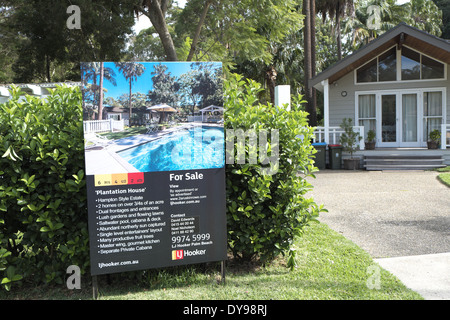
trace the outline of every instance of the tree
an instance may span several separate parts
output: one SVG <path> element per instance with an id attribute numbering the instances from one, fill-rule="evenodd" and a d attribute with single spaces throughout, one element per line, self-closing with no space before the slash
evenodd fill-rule
<path id="1" fill-rule="evenodd" d="M 145 118 L 144 114 L 148 112 L 146 103 L 147 101 L 146 94 L 138 92 L 134 92 L 136 93 L 132 93 L 131 100 L 132 110 L 133 108 L 132 120 L 130 117 L 129 121 L 133 120 L 133 124 L 137 122 L 140 124 L 144 123 L 146 119 Z M 119 106 L 124 109 L 128 108 L 129 110 L 130 97 L 128 93 L 124 93 L 119 97 L 117 102 L 111 99 L 110 102 L 121 105 Z"/>
<path id="2" fill-rule="evenodd" d="M 0 7 L 0 24 L 1 28 L 0 37 L 0 83 L 8 83 L 12 81 L 13 74 L 12 67 L 16 60 L 17 45 L 21 39 L 21 37 L 10 30 L 5 26 L 5 22 L 11 13 L 11 8 L 4 7 Z"/>
<path id="3" fill-rule="evenodd" d="M 6 19 L 0 19 L 0 35 L 15 40 L 5 42 L 15 58 L 12 67 L 14 74 L 10 81 L 19 82 L 50 82 L 69 80 L 80 81 L 80 61 L 101 61 L 110 60 L 117 61 L 121 59 L 128 35 L 132 33 L 131 27 L 134 23 L 132 5 L 135 0 L 100 0 L 96 1 L 84 0 L 72 0 L 71 4 L 78 5 L 82 14 L 81 29 L 67 29 L 66 22 L 69 16 L 66 12 L 68 3 L 64 1 L 51 0 L 47 1 L 4 0 L 1 5 L 8 9 Z"/>
<path id="4" fill-rule="evenodd" d="M 198 71 L 196 82 L 193 88 L 194 93 L 201 95 L 201 102 L 200 102 L 202 109 L 211 105 L 221 106 L 223 103 L 222 73 L 222 69 L 215 67 L 213 63 L 195 63 L 195 62 L 191 64 L 191 68 Z"/>
<path id="5" fill-rule="evenodd" d="M 443 22 L 442 24 L 442 12 L 436 4 L 431 0 L 411 0 L 409 4 L 411 8 L 410 11 L 410 25 L 417 28 L 439 37 L 442 33 Z"/>
<path id="6" fill-rule="evenodd" d="M 368 0 L 356 2 L 355 10 L 355 14 L 347 19 L 344 24 L 343 33 L 351 35 L 351 46 L 354 51 L 362 45 L 366 44 L 385 32 L 393 28 L 402 22 L 437 36 L 441 36 L 442 14 L 436 5 L 430 0 L 413 0 L 402 5 L 397 5 L 395 0 Z M 374 16 L 374 12 L 368 9 L 374 6 L 379 9 L 378 23 L 373 23 L 370 19 Z"/>
<path id="7" fill-rule="evenodd" d="M 190 111 L 192 115 L 195 113 L 195 107 L 204 108 L 211 105 L 216 105 L 221 106 L 223 102 L 223 89 L 221 84 L 222 70 L 219 68 L 215 67 L 213 63 L 194 63 L 191 64 L 191 70 L 188 72 L 180 76 L 178 80 L 180 88 L 181 98 L 185 101 L 184 105 L 191 107 Z"/>
<path id="8" fill-rule="evenodd" d="M 185 106 L 191 106 L 191 114 L 194 115 L 195 109 L 200 103 L 202 97 L 198 89 L 199 83 L 198 85 L 200 71 L 196 70 L 190 70 L 190 71 L 180 76 L 179 80 L 180 86 L 180 92 L 182 97 L 185 101 Z"/>
<path id="9" fill-rule="evenodd" d="M 170 34 L 168 26 L 166 22 L 166 15 L 170 0 L 142 0 L 140 5 L 137 5 L 135 8 L 136 13 L 141 13 L 148 17 L 158 34 L 164 49 L 166 56 L 167 61 L 178 61 L 176 50 L 173 41 L 172 37 Z"/>
<path id="10" fill-rule="evenodd" d="M 130 45 L 127 52 L 124 60 L 129 61 L 165 61 L 165 56 L 164 49 L 161 44 L 159 37 L 154 27 L 153 26 L 149 28 L 142 30 L 138 35 L 134 36 L 130 39 Z"/>
<path id="11" fill-rule="evenodd" d="M 347 15 L 353 13 L 354 7 L 353 0 L 318 0 L 316 8 L 317 12 L 322 14 L 323 20 L 325 20 L 327 14 L 331 17 L 335 16 L 335 22 L 337 45 L 337 50 L 338 60 L 342 60 L 342 52 L 341 29 L 341 18 Z"/>
<path id="12" fill-rule="evenodd" d="M 102 120 L 103 108 L 103 80 L 105 79 L 111 83 L 116 87 L 116 82 L 114 77 L 116 76 L 114 70 L 108 67 L 105 68 L 103 62 L 88 62 L 84 63 L 81 63 L 82 92 L 84 96 L 83 101 L 87 101 L 86 96 L 88 92 L 92 93 L 93 97 L 92 101 L 94 105 L 98 106 L 97 113 L 97 120 Z M 99 83 L 97 86 L 97 79 L 99 79 Z M 88 84 L 92 81 L 92 84 Z"/>
<path id="13" fill-rule="evenodd" d="M 137 80 L 137 78 L 141 76 L 144 73 L 145 69 L 144 65 L 139 63 L 133 62 L 119 62 L 115 63 L 115 65 L 124 76 L 125 78 L 129 83 L 129 113 L 130 125 L 131 127 L 132 108 L 132 104 L 131 100 L 132 96 L 132 83 Z"/>
<path id="14" fill-rule="evenodd" d="M 165 103 L 174 107 L 175 107 L 180 99 L 178 92 L 180 88 L 180 85 L 177 80 L 176 77 L 172 76 L 170 72 L 167 72 L 168 68 L 167 65 L 159 64 L 154 65 L 154 71 L 151 72 L 152 78 L 153 89 L 148 91 L 147 98 L 151 103 L 153 105 Z"/>
<path id="15" fill-rule="evenodd" d="M 312 23 L 312 21 L 316 21 L 312 18 L 315 14 L 312 10 L 311 4 L 315 2 L 314 0 L 303 0 L 303 13 L 305 17 L 304 30 L 304 86 L 306 105 L 306 110 L 308 113 L 308 117 L 310 126 L 317 126 L 317 120 L 316 107 L 314 102 L 315 100 L 313 96 L 314 93 L 312 88 L 309 87 L 309 82 L 313 75 L 313 70 L 315 70 L 315 65 L 313 64 L 313 60 L 315 64 L 315 56 L 313 59 L 313 52 L 315 52 L 312 47 L 315 42 L 313 35 L 315 32 L 315 24 Z"/>
<path id="16" fill-rule="evenodd" d="M 450 39 L 450 2 L 446 0 L 433 0 L 435 4 L 439 7 L 440 11 L 441 9 L 443 14 L 442 19 L 443 24 L 442 35 L 441 37 L 445 39 Z"/>
<path id="17" fill-rule="evenodd" d="M 297 9 L 297 3 L 293 0 L 244 0 L 240 1 L 224 0 L 218 0 L 211 3 L 200 34 L 198 43 L 195 48 L 194 60 L 222 61 L 226 67 L 233 67 L 237 64 L 250 59 L 259 62 L 264 62 L 268 67 L 274 54 L 271 50 L 271 43 L 282 43 L 288 34 L 297 30 L 301 27 L 302 18 Z M 202 12 L 204 0 L 189 1 L 176 21 L 175 32 L 178 39 L 185 39 L 195 34 L 198 26 L 197 12 Z"/>
<path id="18" fill-rule="evenodd" d="M 98 115 L 98 120 L 102 120 L 103 112 L 103 88 L 104 70 L 104 63 L 102 62 L 100 62 L 100 71 L 99 90 L 99 96 Z"/>
<path id="19" fill-rule="evenodd" d="M 196 50 L 197 43 L 198 43 L 201 30 L 202 27 L 206 18 L 207 13 L 209 8 L 213 1 L 211 0 L 206 0 L 198 23 L 192 40 L 191 47 L 189 53 L 187 57 L 187 61 L 192 61 L 193 56 Z"/>

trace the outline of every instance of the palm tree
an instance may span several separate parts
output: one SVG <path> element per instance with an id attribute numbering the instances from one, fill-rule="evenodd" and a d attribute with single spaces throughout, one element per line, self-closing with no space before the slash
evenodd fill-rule
<path id="1" fill-rule="evenodd" d="M 442 19 L 443 13 L 435 3 L 431 0 L 411 0 L 410 5 L 411 9 L 410 11 L 411 15 L 410 16 L 412 20 L 410 24 L 415 27 L 436 36 L 441 36 L 443 27 Z"/>
<path id="2" fill-rule="evenodd" d="M 434 3 L 430 0 L 411 0 L 411 2 L 400 5 L 396 4 L 395 0 L 362 0 L 356 2 L 356 6 L 355 14 L 345 21 L 343 32 L 352 35 L 352 45 L 353 49 L 357 49 L 361 45 L 366 44 L 392 28 L 403 22 L 437 36 L 441 36 L 442 13 Z M 369 28 L 370 11 L 367 9 L 372 6 L 379 7 L 379 19 L 378 28 Z"/>
<path id="3" fill-rule="evenodd" d="M 116 87 L 116 82 L 114 77 L 116 76 L 115 72 L 109 67 L 104 68 L 103 62 L 89 62 L 81 64 L 81 69 L 83 89 L 88 87 L 88 83 L 92 81 L 92 83 L 87 90 L 92 91 L 94 96 L 94 105 L 97 104 L 98 108 L 98 112 L 97 119 L 102 121 L 103 105 L 103 80 L 106 79 Z M 97 78 L 100 77 L 99 84 L 97 86 Z"/>
<path id="4" fill-rule="evenodd" d="M 335 17 L 335 23 L 337 43 L 337 48 L 338 60 L 342 60 L 342 46 L 340 25 L 341 23 L 341 18 L 347 15 L 352 15 L 354 11 L 354 0 L 317 0 L 316 9 L 317 12 L 322 14 L 323 20 L 325 21 L 327 13 L 331 17 Z"/>
<path id="5" fill-rule="evenodd" d="M 305 99 L 307 102 L 306 110 L 308 113 L 308 117 L 310 126 L 317 126 L 316 96 L 315 88 L 309 88 L 309 81 L 315 74 L 315 63 L 316 59 L 315 42 L 315 16 L 316 0 L 303 0 L 302 12 L 305 17 L 304 22 L 304 83 Z"/>
<path id="6" fill-rule="evenodd" d="M 119 62 L 115 63 L 115 65 L 124 76 L 125 78 L 129 83 L 129 102 L 128 100 L 129 108 L 129 117 L 130 125 L 131 127 L 132 107 L 132 101 L 131 103 L 132 95 L 132 82 L 137 80 L 137 78 L 143 74 L 145 70 L 145 68 L 143 64 L 134 62 Z"/>

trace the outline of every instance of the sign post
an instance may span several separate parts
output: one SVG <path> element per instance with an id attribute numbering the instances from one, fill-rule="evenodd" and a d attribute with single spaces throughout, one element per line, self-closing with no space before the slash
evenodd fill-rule
<path id="1" fill-rule="evenodd" d="M 225 206 L 225 176 L 223 114 L 217 113 L 198 122 L 187 122 L 182 118 L 183 111 L 191 108 L 190 104 L 198 105 L 209 98 L 207 88 L 201 89 L 196 102 L 179 96 L 175 101 L 184 101 L 186 106 L 175 102 L 170 106 L 178 117 L 169 118 L 166 112 L 154 112 L 155 108 L 140 114 L 147 123 L 151 123 L 153 129 L 131 137 L 123 131 L 114 132 L 119 138 L 107 140 L 97 132 L 92 139 L 93 131 L 85 132 L 86 175 L 88 198 L 88 214 L 91 268 L 95 298 L 97 287 L 96 275 L 207 262 L 222 261 L 222 280 L 225 281 L 225 265 L 227 246 Z M 217 83 L 221 72 L 221 65 L 217 63 L 194 64 L 188 63 L 140 63 L 145 71 L 134 83 L 137 91 L 152 92 L 153 101 L 146 101 L 150 105 L 161 104 L 156 88 L 161 84 L 151 75 L 153 70 L 164 70 L 175 78 L 170 81 L 182 81 L 184 73 L 193 75 L 203 72 L 221 89 L 221 84 Z M 96 83 L 88 71 L 92 63 L 82 66 L 83 83 L 85 87 L 83 101 L 86 116 L 95 111 Z M 117 64 L 104 62 L 104 67 L 114 71 L 117 77 L 122 77 Z M 108 106 L 102 106 L 105 111 L 102 116 L 109 116 Z M 119 91 L 111 87 L 105 95 Z M 122 94 L 127 93 L 130 87 L 124 85 Z M 221 105 L 222 101 L 214 101 L 214 105 Z M 127 113 L 125 104 L 122 116 Z M 119 84 L 122 79 L 115 79 Z M 89 95 L 89 90 L 95 91 Z"/>

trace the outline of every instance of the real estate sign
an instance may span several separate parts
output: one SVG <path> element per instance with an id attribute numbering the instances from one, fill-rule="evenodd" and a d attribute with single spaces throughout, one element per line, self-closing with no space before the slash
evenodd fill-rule
<path id="1" fill-rule="evenodd" d="M 225 175 L 224 166 L 225 162 L 221 74 L 222 70 L 220 63 L 126 63 L 93 62 L 82 64 L 82 74 L 86 168 L 87 180 L 91 274 L 95 275 L 195 263 L 226 260 Z"/>

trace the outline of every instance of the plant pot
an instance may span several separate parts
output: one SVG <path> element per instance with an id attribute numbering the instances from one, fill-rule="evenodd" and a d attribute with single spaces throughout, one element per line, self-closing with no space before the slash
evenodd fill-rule
<path id="1" fill-rule="evenodd" d="M 439 143 L 435 141 L 427 141 L 428 150 L 429 149 L 438 149 Z"/>
<path id="2" fill-rule="evenodd" d="M 374 150 L 375 148 L 375 141 L 370 141 L 372 142 L 365 142 L 365 149 L 368 150 Z"/>
<path id="3" fill-rule="evenodd" d="M 343 161 L 344 169 L 349 170 L 357 170 L 359 169 L 360 159 L 358 158 L 352 158 L 350 159 L 344 159 Z"/>

